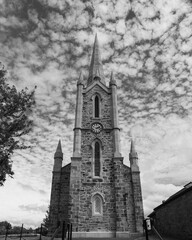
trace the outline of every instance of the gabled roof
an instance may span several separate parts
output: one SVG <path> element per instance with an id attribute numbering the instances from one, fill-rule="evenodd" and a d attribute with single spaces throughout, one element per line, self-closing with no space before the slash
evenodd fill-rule
<path id="1" fill-rule="evenodd" d="M 111 93 L 111 89 L 107 87 L 106 88 L 106 84 L 105 86 L 102 82 L 98 81 L 96 81 L 94 82 L 85 89 L 84 88 L 84 93 L 86 93 L 91 90 L 91 89 L 97 85 L 101 87 L 105 92 L 110 93 Z"/>

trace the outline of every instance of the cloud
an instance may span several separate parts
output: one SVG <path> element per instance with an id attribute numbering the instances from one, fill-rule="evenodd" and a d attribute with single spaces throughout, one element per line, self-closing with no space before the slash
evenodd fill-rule
<path id="1" fill-rule="evenodd" d="M 19 207 L 20 209 L 28 212 L 28 213 L 33 212 L 37 212 L 37 213 L 41 212 L 45 213 L 48 208 L 47 205 L 30 204 L 28 205 L 19 205 Z"/>
<path id="2" fill-rule="evenodd" d="M 24 191 L 36 191 L 35 188 L 32 187 L 32 186 L 21 183 L 17 183 L 23 188 Z"/>
<path id="3" fill-rule="evenodd" d="M 119 123 L 122 130 L 121 139 L 122 154 L 125 159 L 125 163 L 129 165 L 128 155 L 131 137 L 135 138 L 141 172 L 145 212 L 148 213 L 170 195 L 179 190 L 192 177 L 189 171 L 191 164 L 191 113 L 192 103 L 191 99 L 192 83 L 191 33 L 192 9 L 190 3 L 179 0 L 168 0 L 149 2 L 124 0 L 112 2 L 90 1 L 91 2 L 77 1 L 21 1 L 15 0 L 8 3 L 2 2 L 0 24 L 1 22 L 0 50 L 1 60 L 8 70 L 8 81 L 19 89 L 26 87 L 32 89 L 37 85 L 36 96 L 36 107 L 31 117 L 34 121 L 33 131 L 21 139 L 32 148 L 14 153 L 13 159 L 14 179 L 6 181 L 6 186 L 2 191 L 4 196 L 0 201 L 0 208 L 3 220 L 10 219 L 16 222 L 21 219 L 29 224 L 34 224 L 43 218 L 42 207 L 49 203 L 53 162 L 53 156 L 60 138 L 61 139 L 64 156 L 63 164 L 67 164 L 72 156 L 73 134 L 76 94 L 76 83 L 82 70 L 86 82 L 95 33 L 98 33 L 105 74 L 105 79 L 108 84 L 112 69 L 118 84 L 118 95 Z M 33 216 L 30 220 L 26 214 L 26 209 L 38 209 L 41 214 L 37 217 L 37 211 L 33 211 Z"/>

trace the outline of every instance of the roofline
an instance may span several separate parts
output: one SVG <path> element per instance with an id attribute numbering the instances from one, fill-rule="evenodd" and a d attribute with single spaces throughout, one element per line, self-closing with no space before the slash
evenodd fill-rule
<path id="1" fill-rule="evenodd" d="M 66 168 L 67 166 L 71 165 L 71 162 L 62 167 L 62 169 Z"/>
<path id="2" fill-rule="evenodd" d="M 185 194 L 190 191 L 192 191 L 192 186 L 185 189 L 185 188 L 182 189 L 178 192 L 171 196 L 160 205 L 155 208 L 154 207 L 154 211 L 160 208 L 169 203 Z"/>

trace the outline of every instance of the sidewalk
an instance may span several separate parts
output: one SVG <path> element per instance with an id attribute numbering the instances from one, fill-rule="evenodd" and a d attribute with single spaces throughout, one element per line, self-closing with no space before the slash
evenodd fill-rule
<path id="1" fill-rule="evenodd" d="M 72 238 L 72 240 L 127 240 L 127 238 L 86 238 L 88 239 L 81 238 L 77 239 L 79 238 Z M 140 237 L 137 237 L 129 238 L 129 240 L 146 240 L 146 237 L 144 236 Z M 148 240 L 160 240 L 160 238 L 157 238 L 159 237 L 153 235 L 149 235 L 148 238 Z M 177 239 L 171 238 L 167 238 L 163 237 L 163 240 L 179 240 Z"/>
<path id="2" fill-rule="evenodd" d="M 160 240 L 160 238 L 157 238 L 159 237 L 153 235 L 149 235 L 148 238 L 150 240 Z M 180 240 L 178 239 L 170 238 L 166 237 L 162 237 L 163 239 L 164 240 Z M 146 237 L 144 236 L 142 237 L 137 238 L 134 240 L 146 240 Z"/>

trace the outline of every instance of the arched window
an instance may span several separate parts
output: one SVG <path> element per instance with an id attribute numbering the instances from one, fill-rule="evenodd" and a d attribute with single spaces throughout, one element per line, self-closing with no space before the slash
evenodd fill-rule
<path id="1" fill-rule="evenodd" d="M 100 112 L 99 105 L 99 97 L 97 96 L 95 96 L 94 105 L 95 110 L 94 108 L 95 116 L 95 117 L 99 117 L 99 110 Z"/>
<path id="2" fill-rule="evenodd" d="M 95 142 L 95 151 L 94 156 L 95 154 L 94 159 L 95 160 L 94 167 L 94 175 L 96 176 L 100 176 L 100 146 L 99 142 Z"/>
<path id="3" fill-rule="evenodd" d="M 92 201 L 93 207 L 93 215 L 97 215 L 98 216 L 103 214 L 103 202 L 102 197 L 98 194 L 96 194 L 93 198 L 93 203 Z"/>

